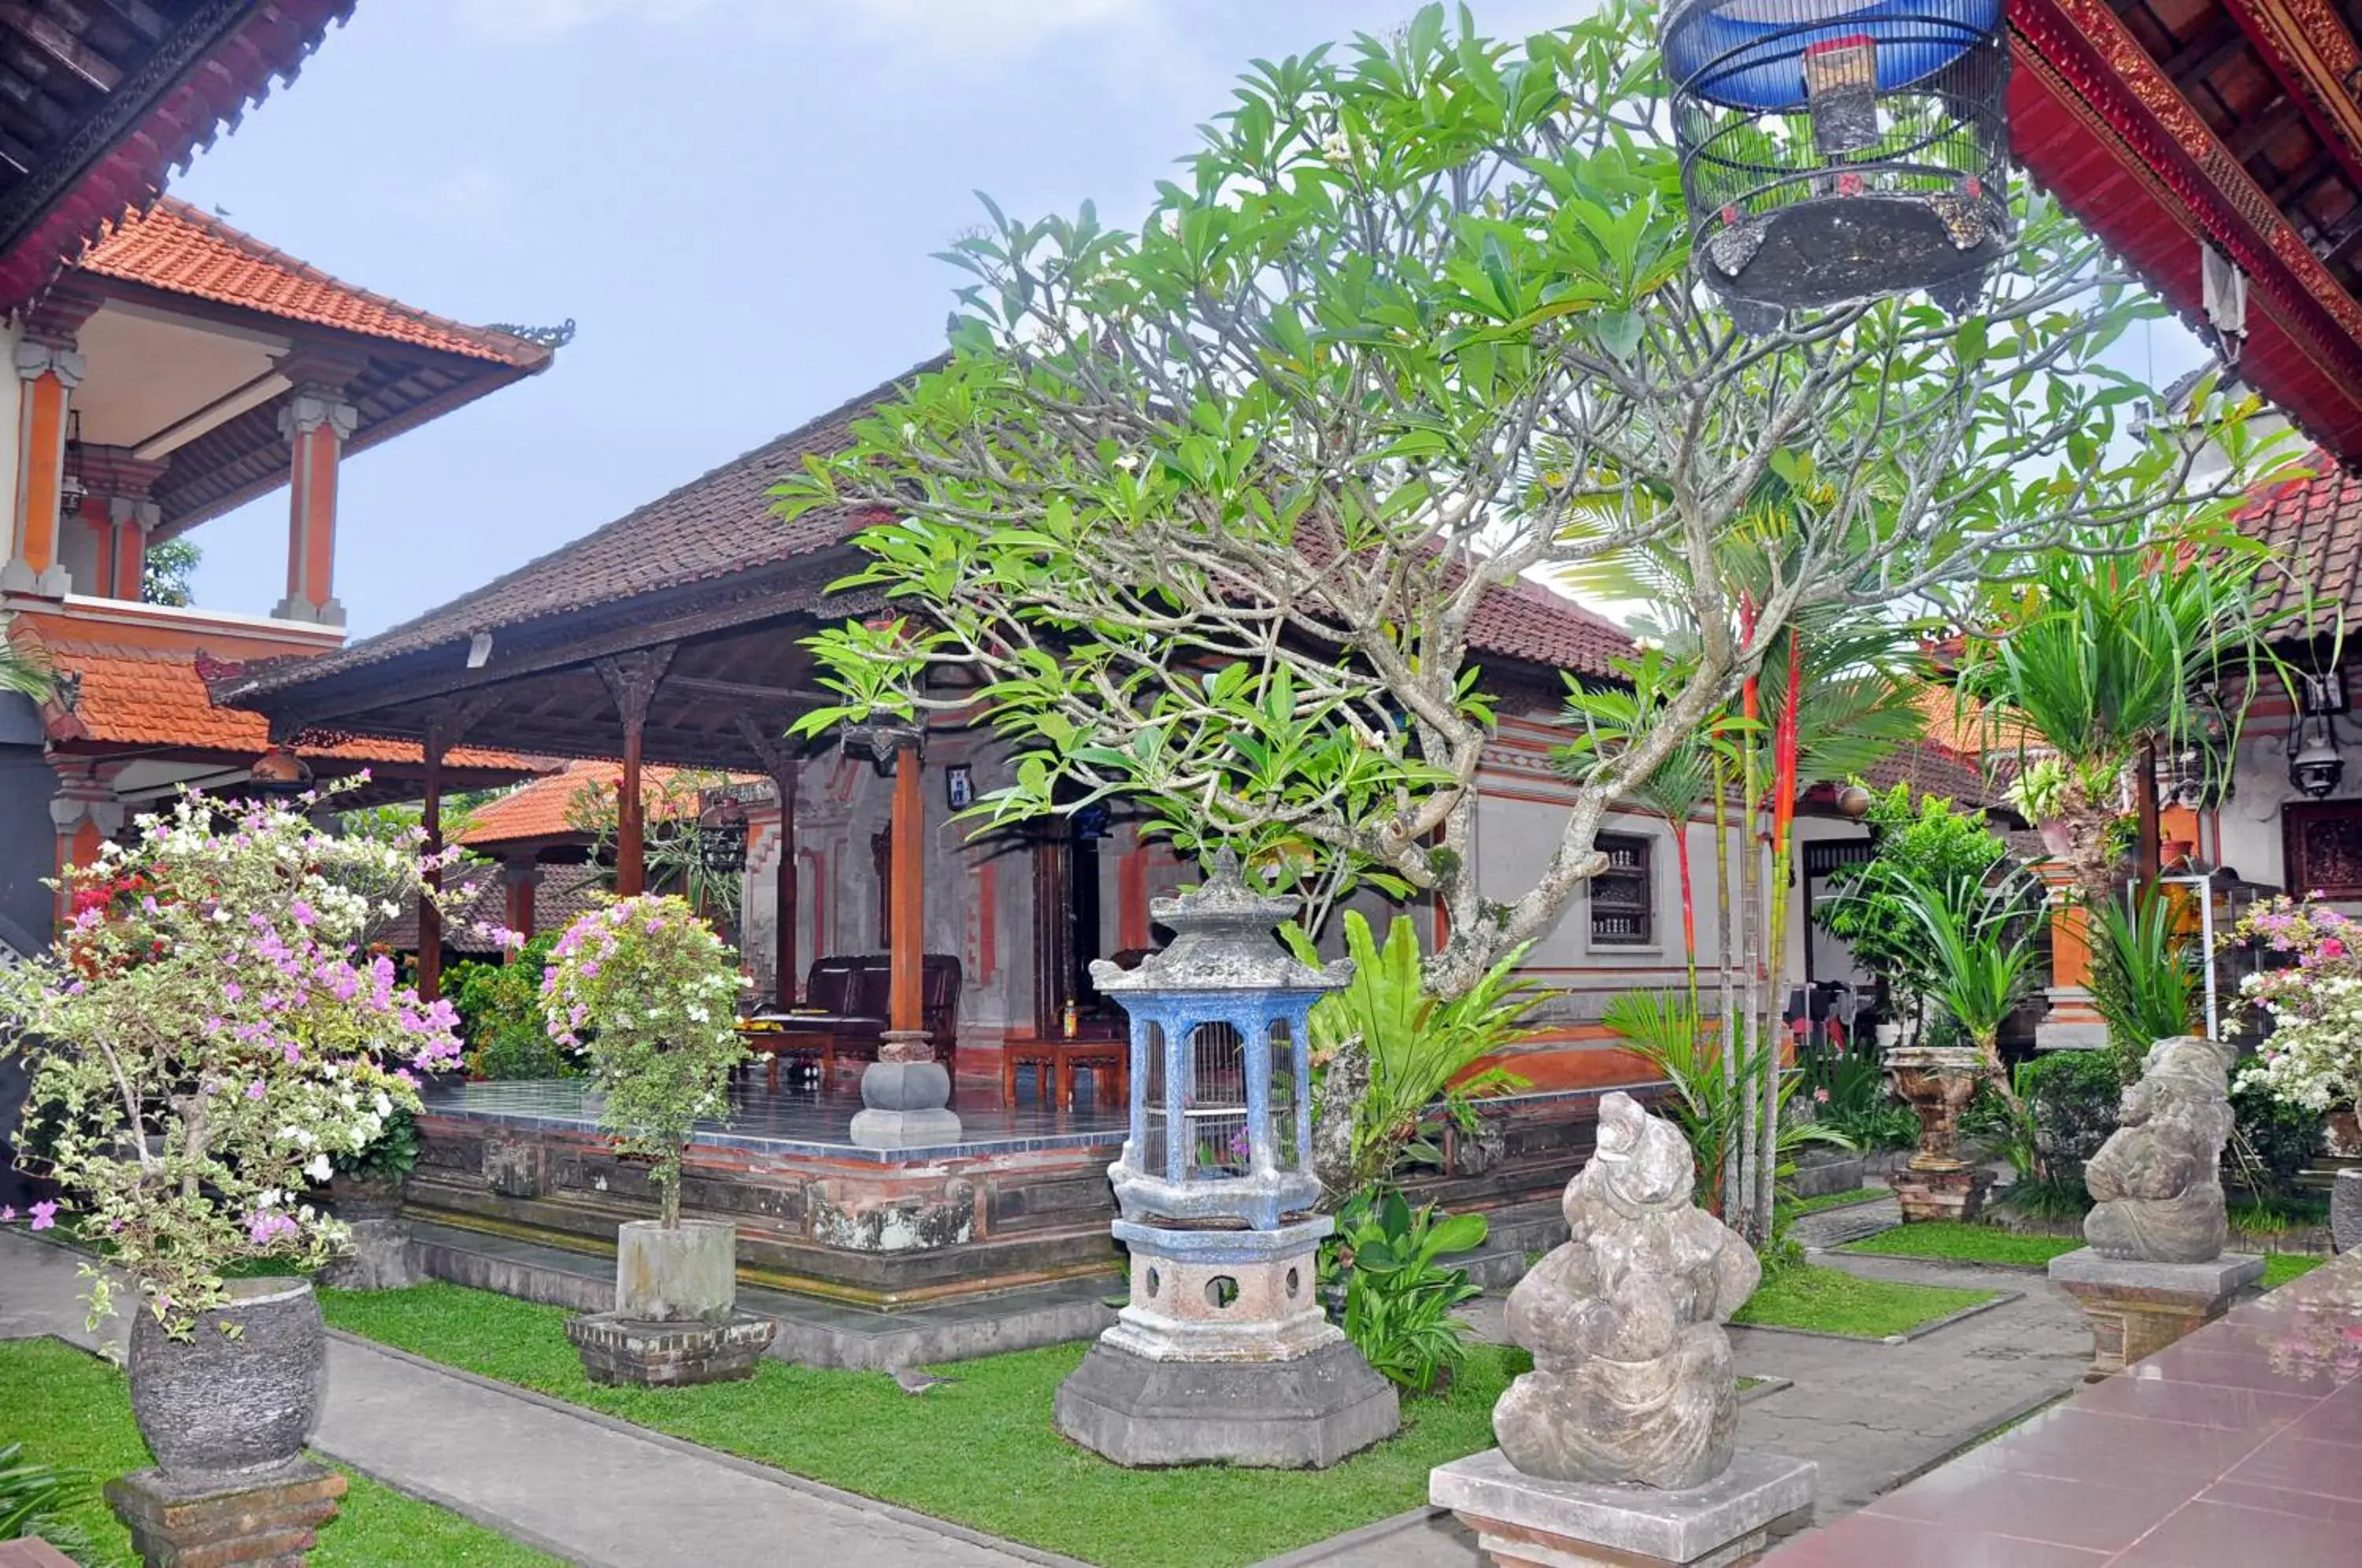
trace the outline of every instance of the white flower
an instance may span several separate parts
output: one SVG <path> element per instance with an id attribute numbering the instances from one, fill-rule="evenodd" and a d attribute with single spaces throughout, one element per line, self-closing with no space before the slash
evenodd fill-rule
<path id="1" fill-rule="evenodd" d="M 373 1099 L 373 1107 L 376 1113 L 381 1119 L 390 1116 L 392 1112 L 392 1103 L 388 1096 L 381 1089 L 375 1092 Z"/>
<path id="2" fill-rule="evenodd" d="M 333 1169 L 330 1160 L 324 1153 L 314 1155 L 304 1167 L 307 1174 L 315 1181 L 324 1182 L 331 1178 Z"/>

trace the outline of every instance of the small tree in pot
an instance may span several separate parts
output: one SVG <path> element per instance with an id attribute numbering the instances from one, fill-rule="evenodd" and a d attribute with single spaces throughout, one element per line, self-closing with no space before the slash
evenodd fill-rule
<path id="1" fill-rule="evenodd" d="M 166 813 L 140 818 L 132 846 L 104 845 L 96 863 L 66 878 L 74 914 L 51 951 L 0 972 L 0 1014 L 23 1032 L 0 1048 L 23 1052 L 31 1074 L 30 1104 L 61 1129 L 45 1159 L 67 1202 L 140 1294 L 128 1344 L 131 1395 L 140 1428 L 168 1478 L 237 1477 L 294 1459 L 317 1415 L 325 1355 L 320 1314 L 308 1279 L 225 1276 L 260 1259 L 284 1264 L 291 1275 L 318 1268 L 348 1244 L 347 1226 L 305 1198 L 339 1156 L 369 1149 L 393 1118 L 419 1108 L 412 1070 L 438 1070 L 458 1057 L 451 1010 L 397 985 L 391 959 L 360 959 L 354 939 L 420 876 L 418 844 L 330 837 L 288 804 L 215 801 L 187 794 Z M 87 1268 L 94 1326 L 112 1310 L 112 1272 Z"/>
<path id="2" fill-rule="evenodd" d="M 685 1150 L 698 1119 L 726 1117 L 728 1074 L 746 1055 L 734 1029 L 736 995 L 742 985 L 734 951 L 679 897 L 642 896 L 615 900 L 576 920 L 553 948 L 542 991 L 551 1036 L 559 1045 L 584 1053 L 602 1100 L 601 1121 L 624 1154 L 647 1158 L 659 1202 L 659 1219 L 619 1227 L 615 1310 L 577 1320 L 568 1329 L 592 1376 L 605 1381 L 689 1382 L 746 1375 L 776 1326 L 734 1315 L 735 1226 L 727 1222 L 682 1220 L 680 1189 Z M 713 1341 L 680 1355 L 681 1334 L 637 1334 L 635 1327 L 704 1325 Z"/>

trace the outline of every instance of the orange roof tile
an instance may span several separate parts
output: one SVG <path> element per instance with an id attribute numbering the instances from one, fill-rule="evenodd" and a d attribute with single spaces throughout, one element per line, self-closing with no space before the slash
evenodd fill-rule
<path id="1" fill-rule="evenodd" d="M 77 264 L 82 271 L 256 311 L 265 315 L 477 359 L 535 369 L 547 360 L 552 350 L 506 332 L 462 325 L 344 282 L 173 198 L 165 197 L 149 211 L 120 218 Z"/>
<path id="2" fill-rule="evenodd" d="M 213 705 L 193 653 L 163 648 L 36 638 L 21 633 L 13 640 L 39 645 L 61 679 L 61 694 L 50 702 L 52 732 L 59 739 L 180 747 L 259 755 L 271 744 L 262 714 Z M 361 737 L 332 745 L 300 746 L 307 756 L 375 762 L 420 762 L 419 746 L 397 741 Z M 521 756 L 488 749 L 454 746 L 445 759 L 453 767 L 531 771 L 535 765 Z"/>
<path id="3" fill-rule="evenodd" d="M 578 759 L 472 811 L 467 830 L 454 837 L 456 843 L 476 849 L 497 844 L 556 838 L 588 838 L 571 821 L 571 808 L 577 797 L 589 792 L 613 794 L 623 777 L 620 762 Z M 684 803 L 666 794 L 664 787 L 687 770 L 652 765 L 643 767 L 642 794 L 651 813 L 658 817 L 684 812 Z"/>

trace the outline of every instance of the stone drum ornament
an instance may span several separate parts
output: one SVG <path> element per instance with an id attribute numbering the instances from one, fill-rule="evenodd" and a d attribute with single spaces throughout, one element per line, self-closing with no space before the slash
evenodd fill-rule
<path id="1" fill-rule="evenodd" d="M 2231 1047 L 2204 1038 L 2184 1037 L 2158 1041 L 2147 1054 L 2141 1079 L 2124 1092 L 2118 1129 L 2085 1165 L 2085 1183 L 2098 1204 L 2084 1220 L 2087 1247 L 2052 1260 L 2049 1275 L 2079 1301 L 2094 1331 L 2094 1357 L 2087 1377 L 2097 1380 L 2151 1354 L 2225 1311 L 2235 1293 L 2262 1275 L 2263 1259 L 2222 1252 L 2228 1231 L 2218 1164 L 2233 1125 L 2226 1075 L 2236 1055 Z"/>
<path id="2" fill-rule="evenodd" d="M 1524 1277 L 1509 1297 L 1507 1320 L 1511 1340 L 1534 1353 L 1535 1368 L 1514 1382 L 1494 1411 L 1496 1434 L 1510 1463 L 1525 1474 L 1565 1481 L 1638 1484 L 1669 1490 L 1699 1485 L 1722 1473 L 1733 1456 L 1738 1409 L 1736 1375 L 1724 1323 L 1750 1296 L 1760 1278 L 1758 1261 L 1742 1238 L 1693 1203 L 1694 1161 L 1688 1143 L 1672 1125 L 1644 1111 L 1629 1096 L 1617 1091 L 1602 1099 L 1595 1156 L 1566 1188 L 1562 1208 L 1573 1235 Z"/>
<path id="3" fill-rule="evenodd" d="M 2234 1123 L 2227 1086 L 2228 1051 L 2201 1037 L 2159 1041 L 2149 1051 L 2141 1078 L 2124 1092 L 2118 1129 L 2085 1165 L 2085 1183 L 2097 1204 L 2083 1222 L 2086 1242 L 2106 1258 L 2165 1263 L 2203 1263 L 2219 1256 L 2228 1235 L 2224 1194 L 2219 1181 L 2220 1157 Z"/>

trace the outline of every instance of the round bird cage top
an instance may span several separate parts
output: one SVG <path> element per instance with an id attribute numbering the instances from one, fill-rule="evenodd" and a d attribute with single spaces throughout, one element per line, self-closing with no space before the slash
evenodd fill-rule
<path id="1" fill-rule="evenodd" d="M 1177 991 L 1325 991 L 1342 988 L 1352 977 L 1350 959 L 1314 968 L 1297 960 L 1275 939 L 1275 928 L 1300 912 L 1300 900 L 1257 891 L 1246 883 L 1234 853 L 1226 846 L 1219 853 L 1209 878 L 1193 891 L 1152 901 L 1153 921 L 1175 933 L 1172 942 L 1128 971 L 1102 958 L 1091 966 L 1093 984 L 1106 993 L 1150 993 Z"/>

